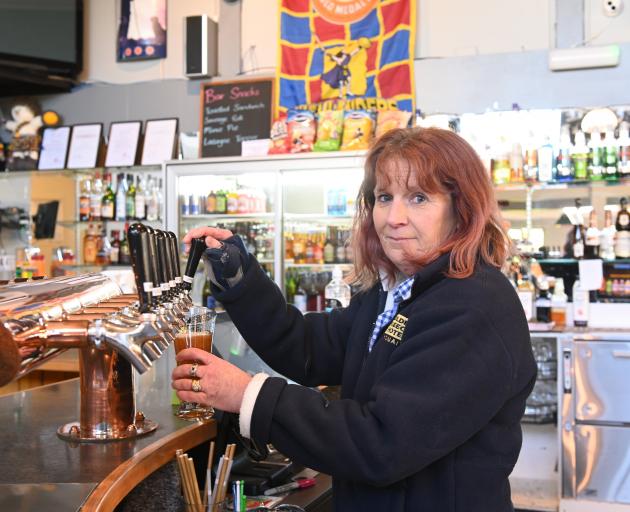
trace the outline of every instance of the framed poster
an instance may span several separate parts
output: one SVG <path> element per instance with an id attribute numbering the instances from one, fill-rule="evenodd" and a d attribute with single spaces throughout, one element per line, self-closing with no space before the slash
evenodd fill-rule
<path id="1" fill-rule="evenodd" d="M 145 127 L 144 138 L 140 165 L 151 165 L 162 164 L 164 161 L 173 159 L 176 147 L 178 120 L 177 118 L 167 118 L 163 119 L 146 120 Z"/>
<path id="2" fill-rule="evenodd" d="M 112 122 L 110 125 L 105 162 L 105 167 L 127 167 L 135 165 L 142 122 L 140 121 L 129 121 L 127 122 Z"/>
<path id="3" fill-rule="evenodd" d="M 102 123 L 94 123 L 92 124 L 79 124 L 72 127 L 68 156 L 66 167 L 69 169 L 90 169 L 96 167 L 98 158 L 103 127 Z"/>
<path id="4" fill-rule="evenodd" d="M 117 51 L 117 61 L 122 62 L 166 58 L 167 24 L 166 18 L 167 8 L 167 0 L 118 0 L 119 12 Z"/>
<path id="5" fill-rule="evenodd" d="M 60 127 L 48 127 L 44 129 L 42 136 L 41 146 L 38 164 L 38 170 L 65 169 L 66 161 L 70 139 L 71 130 L 71 126 L 62 126 Z"/>

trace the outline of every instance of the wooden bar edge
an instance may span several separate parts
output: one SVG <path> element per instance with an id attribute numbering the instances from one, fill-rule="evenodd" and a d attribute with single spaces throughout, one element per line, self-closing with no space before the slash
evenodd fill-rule
<path id="1" fill-rule="evenodd" d="M 175 432 L 146 447 L 119 466 L 97 485 L 87 499 L 80 510 L 88 512 L 111 512 L 131 490 L 152 473 L 174 458 L 177 449 L 188 450 L 216 436 L 216 421 L 212 420 L 204 423 L 196 423 Z"/>

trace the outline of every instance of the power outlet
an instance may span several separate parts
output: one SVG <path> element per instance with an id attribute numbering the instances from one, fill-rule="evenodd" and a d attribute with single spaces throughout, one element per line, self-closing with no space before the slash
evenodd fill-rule
<path id="1" fill-rule="evenodd" d="M 615 17 L 621 14 L 623 7 L 623 0 L 602 0 L 602 4 L 603 12 L 607 17 Z"/>

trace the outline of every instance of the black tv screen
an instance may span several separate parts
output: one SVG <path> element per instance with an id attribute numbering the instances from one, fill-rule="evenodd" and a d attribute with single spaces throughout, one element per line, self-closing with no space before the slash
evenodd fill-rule
<path id="1" fill-rule="evenodd" d="M 76 75 L 81 71 L 82 61 L 83 0 L 0 0 L 0 60 L 3 64 L 12 63 L 19 66 L 27 66 L 31 65 L 45 67 L 49 73 L 70 76 Z"/>

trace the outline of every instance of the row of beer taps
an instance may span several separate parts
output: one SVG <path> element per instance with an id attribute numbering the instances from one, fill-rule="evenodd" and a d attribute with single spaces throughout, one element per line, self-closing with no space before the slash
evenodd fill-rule
<path id="1" fill-rule="evenodd" d="M 86 308 L 79 314 L 85 317 L 93 313 L 92 321 L 87 334 L 94 344 L 106 343 L 122 355 L 141 373 L 147 371 L 155 360 L 159 358 L 184 325 L 184 319 L 192 303 L 190 293 L 194 275 L 205 247 L 203 240 L 194 240 L 188 258 L 185 272 L 181 275 L 177 236 L 172 232 L 155 229 L 141 223 L 133 223 L 127 231 L 133 271 L 138 293 L 135 297 L 123 296 L 99 303 L 93 308 Z"/>

